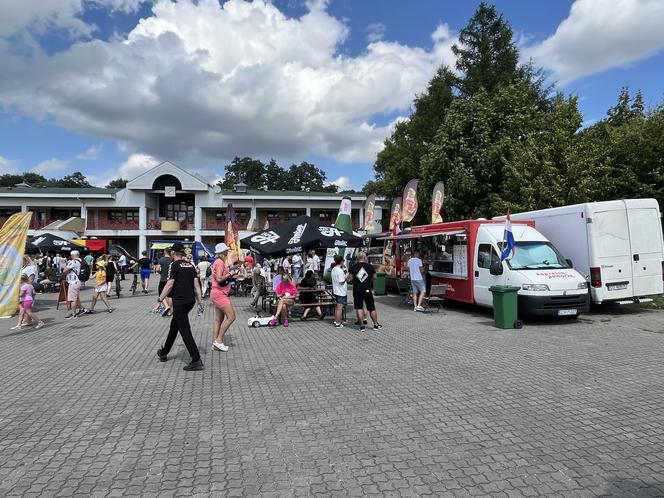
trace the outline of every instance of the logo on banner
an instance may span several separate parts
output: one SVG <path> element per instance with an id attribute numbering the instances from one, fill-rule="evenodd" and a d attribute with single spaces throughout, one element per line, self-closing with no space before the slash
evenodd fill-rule
<path id="1" fill-rule="evenodd" d="M 286 251 L 287 254 L 294 254 L 303 252 L 303 248 L 300 246 L 296 246 L 298 247 L 287 248 Z"/>
<path id="2" fill-rule="evenodd" d="M 348 244 L 348 242 L 344 240 L 335 240 L 334 243 L 335 246 L 341 246 L 346 247 Z"/>
<path id="3" fill-rule="evenodd" d="M 268 232 L 263 232 L 252 237 L 251 240 L 253 242 L 262 245 L 270 243 L 274 243 L 281 237 L 273 231 Z"/>
<path id="4" fill-rule="evenodd" d="M 288 242 L 288 244 L 295 244 L 300 243 L 300 241 L 308 223 L 304 223 L 297 226 L 297 227 L 291 238 Z"/>
<path id="5" fill-rule="evenodd" d="M 326 226 L 325 227 L 321 226 L 320 228 L 319 226 L 319 231 L 323 236 L 328 237 L 339 237 L 342 235 L 341 234 L 340 230 L 335 227 L 329 226 L 330 227 Z"/>

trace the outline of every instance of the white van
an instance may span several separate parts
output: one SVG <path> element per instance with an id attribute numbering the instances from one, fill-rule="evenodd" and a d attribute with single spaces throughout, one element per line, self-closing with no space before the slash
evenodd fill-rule
<path id="1" fill-rule="evenodd" d="M 512 231 L 516 245 L 516 252 L 510 260 L 500 261 L 505 224 L 494 221 L 480 220 L 466 220 L 431 225 L 415 226 L 396 237 L 400 248 L 397 253 L 396 276 L 400 277 L 399 271 L 402 267 L 403 250 L 410 244 L 418 247 L 424 252 L 432 285 L 442 284 L 446 287 L 445 299 L 453 300 L 491 307 L 493 303 L 493 295 L 489 289 L 495 285 L 510 285 L 518 287 L 518 305 L 519 315 L 575 316 L 588 311 L 590 300 L 586 280 L 570 265 L 547 238 L 536 230 L 532 221 L 512 223 Z M 395 237 L 387 236 L 382 240 L 391 241 Z"/>
<path id="2" fill-rule="evenodd" d="M 565 259 L 552 243 L 546 237 L 531 226 L 519 224 L 512 224 L 512 231 L 516 245 L 516 251 L 511 259 L 500 262 L 499 253 L 502 247 L 505 226 L 484 224 L 478 229 L 476 242 L 477 254 L 474 273 L 475 279 L 474 290 L 475 302 L 481 305 L 492 306 L 493 295 L 488 289 L 494 285 L 512 285 L 520 287 L 518 294 L 518 314 L 531 315 L 576 316 L 589 311 L 590 300 L 586 281 Z"/>
<path id="3" fill-rule="evenodd" d="M 664 293 L 663 273 L 664 269 L 664 245 L 659 207 L 656 199 L 630 199 L 579 204 L 510 215 L 512 220 L 534 220 L 538 230 L 556 245 L 565 257 L 571 259 L 576 269 L 590 282 L 591 297 L 596 304 L 608 301 L 637 301 L 641 298 Z"/>

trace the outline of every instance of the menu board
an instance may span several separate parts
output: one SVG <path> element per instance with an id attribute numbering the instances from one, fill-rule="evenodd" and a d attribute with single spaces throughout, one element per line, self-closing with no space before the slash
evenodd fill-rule
<path id="1" fill-rule="evenodd" d="M 453 274 L 457 276 L 467 277 L 467 244 L 459 244 L 453 246 Z"/>

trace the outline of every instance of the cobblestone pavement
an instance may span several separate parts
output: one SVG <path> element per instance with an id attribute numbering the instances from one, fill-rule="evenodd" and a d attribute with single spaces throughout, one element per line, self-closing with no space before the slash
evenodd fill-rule
<path id="1" fill-rule="evenodd" d="M 153 293 L 114 301 L 115 314 L 101 313 L 66 322 L 45 296 L 40 307 L 48 326 L 40 330 L 9 331 L 15 320 L 0 321 L 0 494 L 4 496 L 290 496 L 313 495 L 346 496 L 664 496 L 664 312 L 614 308 L 574 320 L 528 323 L 521 331 L 493 329 L 491 315 L 475 307 L 451 306 L 445 314 L 418 314 L 397 305 L 396 297 L 377 298 L 384 330 L 361 333 L 353 326 L 338 330 L 328 321 L 293 322 L 290 328 L 252 329 L 246 326 L 248 299 L 235 299 L 239 319 L 231 329 L 229 353 L 212 352 L 210 334 L 212 308 L 191 317 L 196 340 L 203 347 L 204 372 L 183 372 L 188 356 L 179 337 L 167 364 L 158 362 L 155 353 L 165 336 L 168 320 L 147 312 L 156 299 Z"/>

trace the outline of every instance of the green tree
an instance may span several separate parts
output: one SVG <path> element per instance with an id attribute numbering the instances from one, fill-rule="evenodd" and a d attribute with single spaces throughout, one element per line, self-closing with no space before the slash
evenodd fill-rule
<path id="1" fill-rule="evenodd" d="M 92 186 L 88 181 L 84 174 L 80 172 L 76 172 L 65 176 L 60 180 L 52 179 L 48 181 L 48 186 L 54 187 L 75 188 L 91 188 Z"/>
<path id="2" fill-rule="evenodd" d="M 235 184 L 242 182 L 247 184 L 248 188 L 255 189 L 262 188 L 265 184 L 266 168 L 264 164 L 259 160 L 248 157 L 235 157 L 231 163 L 225 166 L 225 174 L 224 179 L 218 183 L 222 188 L 230 190 L 233 189 Z"/>
<path id="3" fill-rule="evenodd" d="M 458 86 L 462 94 L 467 97 L 474 95 L 482 89 L 491 94 L 499 87 L 514 82 L 519 76 L 521 72 L 518 67 L 518 51 L 514 43 L 512 30 L 508 22 L 499 14 L 494 6 L 482 2 L 466 26 L 459 33 L 459 43 L 454 45 L 451 49 L 457 58 L 456 67 L 463 75 L 459 81 Z"/>
<path id="4" fill-rule="evenodd" d="M 127 180 L 120 178 L 111 181 L 107 184 L 105 188 L 112 189 L 124 189 L 126 186 L 128 182 Z"/>
<path id="5" fill-rule="evenodd" d="M 266 172 L 265 176 L 266 180 L 266 184 L 269 190 L 288 190 L 290 185 L 289 184 L 288 176 L 286 170 L 282 167 L 272 158 L 266 166 Z"/>
<path id="6" fill-rule="evenodd" d="M 11 174 L 4 174 L 0 176 L 0 187 L 12 187 L 15 185 L 23 182 L 23 175 Z"/>
<path id="7" fill-rule="evenodd" d="M 287 173 L 289 189 L 298 191 L 302 190 L 317 191 L 322 191 L 323 188 L 326 181 L 326 175 L 324 171 L 312 164 L 304 161 L 299 164 L 300 165 L 294 164 L 291 165 Z"/>

